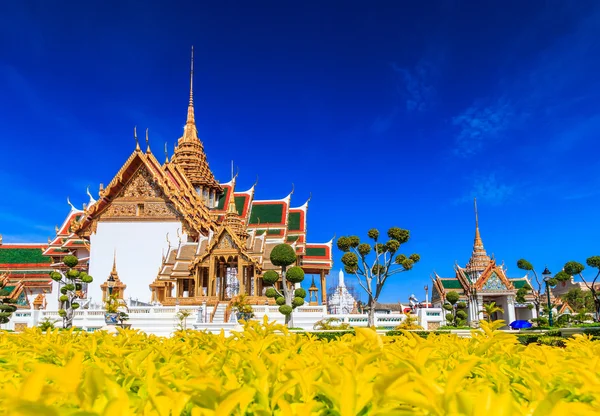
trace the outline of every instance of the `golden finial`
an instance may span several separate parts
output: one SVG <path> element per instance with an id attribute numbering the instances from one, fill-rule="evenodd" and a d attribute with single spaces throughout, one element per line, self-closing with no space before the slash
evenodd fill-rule
<path id="1" fill-rule="evenodd" d="M 258 178 L 258 174 L 257 173 L 255 184 L 254 182 L 253 187 L 257 186 L 259 177 Z"/>
<path id="2" fill-rule="evenodd" d="M 114 248 L 113 261 L 113 265 L 112 272 L 115 273 L 116 273 L 116 248 Z"/>
<path id="3" fill-rule="evenodd" d="M 0 235 L 0 244 L 1 246 L 3 242 L 3 238 L 1 233 Z"/>
<path id="4" fill-rule="evenodd" d="M 151 153 L 149 142 L 149 136 L 148 132 L 149 130 L 147 127 L 145 137 L 147 148 L 146 153 Z"/>
<path id="5" fill-rule="evenodd" d="M 137 126 L 134 126 L 134 138 L 136 143 L 136 147 L 135 150 L 137 151 L 141 150 L 140 148 L 138 139 L 137 134 Z"/>
<path id="6" fill-rule="evenodd" d="M 51 243 L 51 239 L 52 238 L 48 237 L 48 245 L 52 244 Z M 1 240 L 1 234 L 0 236 L 0 242 Z"/>
<path id="7" fill-rule="evenodd" d="M 293 182 L 292 185 L 292 189 L 289 195 L 290 196 L 292 196 L 293 195 L 295 190 L 295 186 Z"/>
<path id="8" fill-rule="evenodd" d="M 194 116 L 193 99 L 193 84 L 194 62 L 194 49 L 192 45 L 191 54 L 190 79 L 190 94 L 189 99 L 188 112 L 186 124 L 195 124 Z"/>
<path id="9" fill-rule="evenodd" d="M 312 198 L 312 192 L 309 192 L 309 197 L 305 204 L 308 204 Z"/>
<path id="10" fill-rule="evenodd" d="M 55 225 L 55 233 L 58 234 L 59 230 L 59 229 L 58 225 Z"/>
<path id="11" fill-rule="evenodd" d="M 167 142 L 165 142 L 165 163 L 169 163 L 169 157 L 168 153 Z"/>
<path id="12" fill-rule="evenodd" d="M 477 207 L 476 198 L 474 198 L 474 205 L 475 215 L 476 227 L 478 230 L 478 212 Z"/>
<path id="13" fill-rule="evenodd" d="M 194 62 L 194 48 L 192 44 L 191 51 L 191 58 L 190 77 L 190 90 L 189 105 L 193 107 L 193 82 Z"/>

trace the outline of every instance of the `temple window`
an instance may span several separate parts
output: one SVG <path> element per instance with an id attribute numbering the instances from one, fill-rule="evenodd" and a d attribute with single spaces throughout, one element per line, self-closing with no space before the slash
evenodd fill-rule
<path id="1" fill-rule="evenodd" d="M 143 216 L 144 214 L 144 204 L 137 204 L 136 215 L 137 216 Z"/>

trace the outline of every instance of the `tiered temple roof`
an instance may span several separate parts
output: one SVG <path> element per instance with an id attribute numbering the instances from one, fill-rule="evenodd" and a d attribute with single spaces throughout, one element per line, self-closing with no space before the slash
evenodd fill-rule
<path id="1" fill-rule="evenodd" d="M 52 281 L 48 275 L 52 270 L 50 257 L 44 255 L 43 252 L 47 249 L 47 245 L 43 244 L 2 244 L 0 238 L 0 274 L 5 276 L 10 286 L 15 286 L 19 283 L 28 288 L 45 289 L 50 290 L 52 285 Z"/>
<path id="2" fill-rule="evenodd" d="M 475 212 L 476 224 L 474 244 L 471 256 L 465 267 L 460 267 L 457 263 L 454 268 L 455 272 L 455 277 L 440 277 L 435 271 L 432 278 L 433 286 L 432 297 L 432 301 L 441 300 L 443 303 L 447 292 L 453 291 L 459 294 L 463 300 L 464 299 L 477 293 L 497 294 L 510 293 L 514 294 L 519 289 L 525 286 L 532 287 L 527 276 L 515 278 L 507 278 L 504 264 L 498 265 L 495 260 L 487 255 L 479 230 L 477 207 L 475 201 Z"/>

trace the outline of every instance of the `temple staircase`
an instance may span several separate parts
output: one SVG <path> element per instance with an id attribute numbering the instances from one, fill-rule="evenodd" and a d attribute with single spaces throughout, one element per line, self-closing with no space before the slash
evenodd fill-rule
<path id="1" fill-rule="evenodd" d="M 215 308 L 212 318 L 212 323 L 225 323 L 225 319 L 227 307 L 228 307 L 228 303 L 220 302 Z"/>

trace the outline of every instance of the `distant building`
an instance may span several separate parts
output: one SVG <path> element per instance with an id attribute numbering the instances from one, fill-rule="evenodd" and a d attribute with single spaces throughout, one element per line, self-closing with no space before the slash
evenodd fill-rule
<path id="1" fill-rule="evenodd" d="M 467 303 L 468 323 L 475 323 L 484 318 L 484 305 L 493 302 L 504 310 L 504 313 L 497 312 L 492 319 L 503 319 L 508 324 L 515 320 L 528 320 L 536 317 L 535 310 L 531 308 L 531 296 L 527 297 L 528 302 L 524 304 L 517 304 L 515 298 L 517 290 L 527 285 L 532 287 L 527 277 L 509 278 L 505 275 L 506 269 L 503 264 L 497 265 L 495 259 L 490 258 L 487 254 L 482 241 L 478 225 L 477 207 L 475 203 L 475 210 L 476 226 L 474 244 L 472 254 L 470 259 L 464 268 L 455 265 L 455 276 L 447 278 L 441 277 L 434 273 L 433 281 L 432 302 L 435 307 L 441 307 L 445 302 L 447 293 L 451 291 L 457 292 L 460 296 L 460 300 Z"/>
<path id="2" fill-rule="evenodd" d="M 342 270 L 340 270 L 338 276 L 338 286 L 334 290 L 332 294 L 328 300 L 328 309 L 331 314 L 348 314 L 352 313 L 355 307 L 356 302 L 354 298 L 347 288 L 345 284 L 344 274 Z"/>

